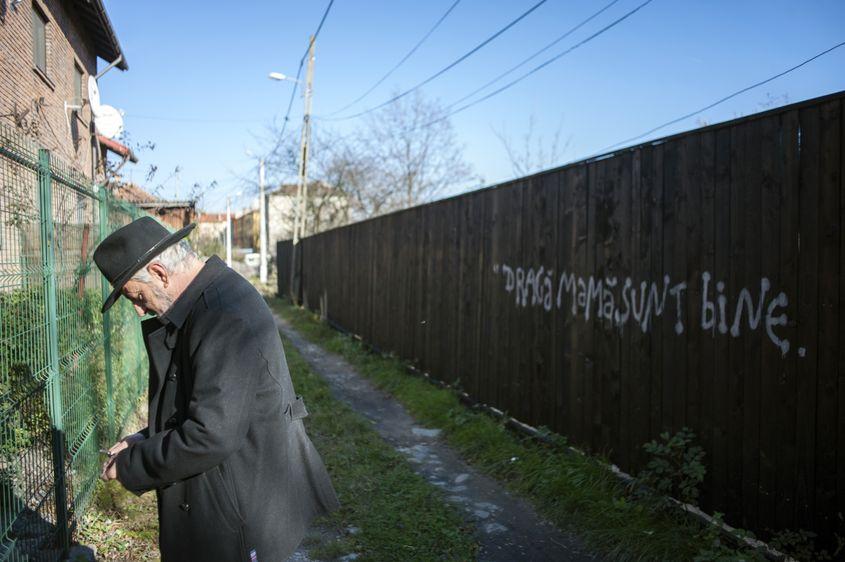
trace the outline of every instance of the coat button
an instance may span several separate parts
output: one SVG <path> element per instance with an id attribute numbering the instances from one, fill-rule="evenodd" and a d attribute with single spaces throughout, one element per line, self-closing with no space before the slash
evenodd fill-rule
<path id="1" fill-rule="evenodd" d="M 174 373 L 170 373 L 172 374 L 168 375 L 168 380 L 171 382 L 175 382 L 177 379 L 176 374 Z"/>
<path id="2" fill-rule="evenodd" d="M 186 503 L 184 503 L 179 505 L 179 508 L 186 512 L 190 511 L 190 504 Z"/>

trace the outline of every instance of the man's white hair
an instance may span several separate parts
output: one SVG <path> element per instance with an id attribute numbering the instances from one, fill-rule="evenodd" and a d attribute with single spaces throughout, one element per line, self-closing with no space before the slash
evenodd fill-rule
<path id="1" fill-rule="evenodd" d="M 137 282 L 148 283 L 153 279 L 147 269 L 150 264 L 158 263 L 171 274 L 182 272 L 198 258 L 196 254 L 191 247 L 187 240 L 184 239 L 166 249 L 138 271 L 131 279 Z"/>

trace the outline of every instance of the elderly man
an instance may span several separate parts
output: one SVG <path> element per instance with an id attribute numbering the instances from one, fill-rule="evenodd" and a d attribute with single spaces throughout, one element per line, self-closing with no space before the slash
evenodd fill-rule
<path id="1" fill-rule="evenodd" d="M 103 305 L 104 313 L 121 294 L 130 300 L 138 316 L 155 315 L 141 323 L 149 359 L 148 427 L 112 446 L 101 477 L 119 480 L 125 488 L 137 494 L 155 489 L 158 502 L 161 557 L 166 562 L 284 561 L 294 552 L 312 518 L 338 508 L 337 497 L 321 459 L 305 432 L 302 419 L 307 413 L 302 398 L 295 395 L 277 328 L 269 308 L 255 289 L 215 255 L 203 264 L 183 239 L 194 225 L 172 234 L 153 219 L 145 216 L 108 235 L 96 249 L 93 259 L 114 289 Z"/>

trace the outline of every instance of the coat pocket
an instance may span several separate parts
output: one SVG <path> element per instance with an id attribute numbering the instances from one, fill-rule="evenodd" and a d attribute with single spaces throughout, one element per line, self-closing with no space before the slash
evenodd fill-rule
<path id="1" fill-rule="evenodd" d="M 200 485 L 204 488 L 203 492 L 209 499 L 209 506 L 217 515 L 221 521 L 230 531 L 238 532 L 242 529 L 243 521 L 233 501 L 229 496 L 221 473 L 219 467 L 215 467 L 202 474 L 198 480 Z"/>
<path id="2" fill-rule="evenodd" d="M 224 471 L 222 467 L 219 464 L 214 470 L 218 475 L 226 501 L 229 507 L 236 516 L 240 524 L 244 524 L 244 519 L 239 507 L 240 503 L 237 498 L 234 485 L 229 471 Z"/>

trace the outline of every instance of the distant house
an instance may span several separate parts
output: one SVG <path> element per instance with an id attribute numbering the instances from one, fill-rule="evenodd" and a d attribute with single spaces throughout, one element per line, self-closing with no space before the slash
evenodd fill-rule
<path id="1" fill-rule="evenodd" d="M 345 224 L 349 221 L 350 203 L 348 194 L 318 182 L 309 184 L 306 234 L 311 234 Z M 285 184 L 267 194 L 268 232 L 268 240 L 271 254 L 275 254 L 275 243 L 280 240 L 287 240 L 293 238 L 293 226 L 298 200 L 298 184 Z"/>
<path id="2" fill-rule="evenodd" d="M 191 237 L 191 241 L 196 251 L 204 257 L 209 257 L 214 254 L 225 257 L 226 213 L 209 213 L 198 210 L 196 218 L 197 227 Z"/>
<path id="3" fill-rule="evenodd" d="M 155 216 L 162 222 L 174 229 L 179 229 L 196 221 L 196 201 L 190 200 L 169 200 L 161 199 L 151 194 L 133 183 L 119 185 L 112 193 L 118 199 L 129 202 Z"/>
<path id="4" fill-rule="evenodd" d="M 210 213 L 199 211 L 197 215 L 197 237 L 207 239 L 218 239 L 222 242 L 225 235 L 226 227 L 226 213 Z"/>
<path id="5" fill-rule="evenodd" d="M 88 77 L 97 74 L 97 57 L 127 71 L 128 66 L 115 32 L 101 0 L 0 0 L 0 34 L 2 41 L 0 56 L 0 121 L 36 139 L 38 143 L 84 174 L 93 177 L 96 169 L 98 152 L 105 150 L 125 150 L 129 158 L 129 150 L 114 141 L 111 147 L 101 146 L 91 126 L 92 115 L 87 86 Z"/>
<path id="6" fill-rule="evenodd" d="M 232 247 L 244 249 L 250 248 L 258 252 L 259 244 L 260 229 L 259 213 L 259 209 L 249 209 L 232 216 Z"/>

